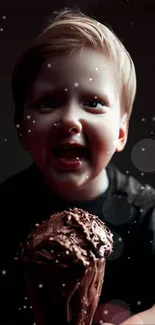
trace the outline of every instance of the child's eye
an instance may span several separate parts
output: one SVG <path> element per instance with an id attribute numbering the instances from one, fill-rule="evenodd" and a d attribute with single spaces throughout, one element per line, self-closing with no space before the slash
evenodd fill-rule
<path id="1" fill-rule="evenodd" d="M 39 102 L 39 106 L 38 104 L 40 110 L 52 110 L 56 108 L 56 103 L 52 100 L 48 99 L 50 100 L 43 100 Z"/>
<path id="2" fill-rule="evenodd" d="M 106 107 L 105 103 L 97 100 L 93 100 L 89 101 L 85 103 L 84 102 L 84 106 L 88 106 L 92 108 L 102 109 L 105 105 Z M 97 108 L 97 104 L 100 104 L 99 108 L 98 106 Z"/>
<path id="3" fill-rule="evenodd" d="M 48 100 L 41 100 L 38 104 L 39 110 L 43 111 L 44 112 L 50 111 L 56 109 L 56 103 L 55 101 L 51 99 L 46 99 Z M 101 112 L 106 105 L 104 102 L 96 100 L 91 100 L 89 101 L 84 103 L 83 105 L 93 109 L 94 108 L 100 111 L 101 109 Z"/>

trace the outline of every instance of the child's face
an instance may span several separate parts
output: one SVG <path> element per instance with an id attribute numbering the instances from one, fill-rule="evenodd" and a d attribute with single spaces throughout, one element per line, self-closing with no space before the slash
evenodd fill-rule
<path id="1" fill-rule="evenodd" d="M 25 104 L 24 113 L 23 132 L 21 139 L 23 145 L 31 154 L 33 159 L 42 171 L 50 183 L 59 188 L 78 189 L 85 184 L 93 180 L 95 186 L 95 181 L 98 175 L 102 173 L 116 150 L 121 151 L 125 145 L 127 133 L 126 122 L 122 122 L 120 110 L 120 104 L 119 91 L 113 64 L 103 53 L 88 48 L 84 48 L 82 53 L 78 50 L 74 51 L 71 56 L 59 54 L 52 56 L 45 61 L 36 79 L 31 88 Z M 75 146 L 81 146 L 86 149 L 80 149 Z M 68 147 L 65 151 L 64 147 Z"/>

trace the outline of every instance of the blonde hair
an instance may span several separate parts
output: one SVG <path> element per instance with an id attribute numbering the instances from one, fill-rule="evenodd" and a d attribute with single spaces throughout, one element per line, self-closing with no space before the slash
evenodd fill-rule
<path id="1" fill-rule="evenodd" d="M 48 25 L 36 39 L 30 47 L 18 60 L 13 71 L 12 82 L 12 87 L 15 104 L 15 120 L 19 120 L 22 114 L 24 103 L 28 90 L 36 77 L 43 62 L 47 57 L 49 55 L 60 52 L 61 53 L 68 52 L 72 53 L 74 50 L 88 46 L 97 50 L 103 51 L 103 54 L 107 54 L 115 64 L 117 81 L 119 83 L 121 107 L 123 112 L 128 114 L 128 120 L 132 112 L 132 110 L 136 92 L 136 73 L 134 64 L 130 55 L 121 42 L 112 30 L 94 19 L 84 14 L 78 9 L 65 8 L 58 11 L 53 11 L 54 18 L 48 20 Z"/>

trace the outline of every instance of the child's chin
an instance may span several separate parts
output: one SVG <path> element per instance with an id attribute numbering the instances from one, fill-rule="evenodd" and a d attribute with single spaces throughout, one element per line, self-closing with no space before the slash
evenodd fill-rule
<path id="1" fill-rule="evenodd" d="M 55 177 L 53 179 L 54 184 L 55 182 L 56 187 L 63 188 L 66 190 L 69 189 L 69 190 L 74 189 L 76 189 L 85 184 L 88 180 L 87 175 L 78 175 L 74 173 L 61 173 L 63 174 L 55 175 Z"/>

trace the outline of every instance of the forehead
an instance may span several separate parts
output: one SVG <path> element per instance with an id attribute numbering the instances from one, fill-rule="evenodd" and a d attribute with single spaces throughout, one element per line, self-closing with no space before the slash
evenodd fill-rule
<path id="1" fill-rule="evenodd" d="M 84 48 L 83 50 L 75 50 L 70 54 L 55 54 L 50 56 L 45 60 L 33 85 L 32 90 L 34 94 L 39 92 L 43 92 L 48 88 L 52 89 L 57 88 L 68 88 L 71 90 L 77 91 L 80 89 L 87 89 L 95 91 L 100 91 L 104 90 L 104 92 L 110 89 L 114 91 L 116 90 L 116 74 L 114 71 L 114 65 L 112 62 L 103 52 L 88 48 Z"/>

